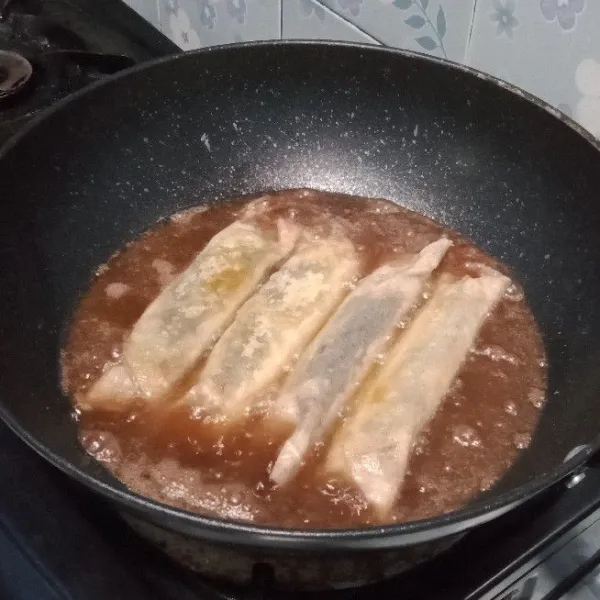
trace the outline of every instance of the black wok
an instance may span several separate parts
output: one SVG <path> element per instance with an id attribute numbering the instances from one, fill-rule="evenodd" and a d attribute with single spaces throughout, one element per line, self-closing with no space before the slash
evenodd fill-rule
<path id="1" fill-rule="evenodd" d="M 287 581 L 306 582 L 293 566 L 320 553 L 329 560 L 377 551 L 394 561 L 417 546 L 419 558 L 428 557 L 458 534 L 494 518 L 548 488 L 582 463 L 600 445 L 600 214 L 600 154 L 598 144 L 574 124 L 538 100 L 480 73 L 424 56 L 380 48 L 342 44 L 276 42 L 229 46 L 186 54 L 134 68 L 60 102 L 0 151 L 0 192 L 3 210 L 0 228 L 0 414 L 11 428 L 50 462 L 110 501 L 145 533 L 162 539 L 172 554 L 190 563 L 189 544 L 197 539 L 250 557 L 250 562 L 289 557 Z M 509 265 L 523 284 L 542 331 L 548 355 L 550 380 L 548 400 L 530 447 L 495 488 L 460 511 L 441 517 L 395 526 L 339 531 L 288 531 L 217 520 L 167 507 L 129 492 L 79 447 L 68 401 L 59 391 L 58 359 L 65 329 L 77 298 L 85 290 L 96 267 L 129 240 L 166 215 L 188 206 L 252 192 L 301 187 L 388 198 L 454 228 Z"/>

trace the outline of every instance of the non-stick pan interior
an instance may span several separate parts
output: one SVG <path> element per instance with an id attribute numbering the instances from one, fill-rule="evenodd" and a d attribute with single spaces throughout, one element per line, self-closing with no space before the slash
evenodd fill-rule
<path id="1" fill-rule="evenodd" d="M 79 449 L 67 401 L 59 392 L 58 364 L 61 338 L 75 302 L 97 267 L 125 242 L 168 214 L 191 205 L 264 190 L 305 187 L 352 194 L 389 198 L 458 230 L 511 266 L 524 287 L 544 335 L 550 367 L 550 397 L 531 447 L 499 487 L 501 492 L 553 471 L 574 446 L 597 442 L 600 407 L 600 283 L 596 266 L 600 257 L 600 216 L 597 199 L 600 188 L 600 153 L 587 138 L 540 106 L 481 77 L 448 64 L 388 50 L 351 46 L 298 43 L 249 45 L 194 53 L 136 69 L 63 104 L 27 132 L 0 160 L 0 193 L 3 199 L 0 241 L 0 330 L 0 404 L 12 423 L 53 454 L 108 485 L 115 481 Z"/>

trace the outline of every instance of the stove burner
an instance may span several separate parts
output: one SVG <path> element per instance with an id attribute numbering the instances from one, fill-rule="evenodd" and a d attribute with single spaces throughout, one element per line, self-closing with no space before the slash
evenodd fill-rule
<path id="1" fill-rule="evenodd" d="M 33 73 L 33 69 L 31 63 L 22 56 L 16 53 L 3 51 L 0 50 L 0 100 L 13 95 L 20 91 L 30 79 Z"/>
<path id="2" fill-rule="evenodd" d="M 0 22 L 4 21 L 8 18 L 9 10 L 10 5 L 13 4 L 13 0 L 0 0 Z"/>

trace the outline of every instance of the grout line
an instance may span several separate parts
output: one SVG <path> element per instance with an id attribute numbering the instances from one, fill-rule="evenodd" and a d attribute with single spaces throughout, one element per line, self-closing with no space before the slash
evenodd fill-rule
<path id="1" fill-rule="evenodd" d="M 160 0 L 156 0 L 157 12 L 157 22 L 155 26 L 159 31 L 162 31 L 161 10 L 161 4 Z"/>
<path id="2" fill-rule="evenodd" d="M 341 20 L 348 26 L 363 35 L 367 37 L 372 41 L 380 45 L 388 45 L 351 21 L 341 14 L 332 9 L 328 5 L 324 4 L 322 0 L 312 0 L 312 2 L 318 5 L 326 11 L 330 15 Z"/>
<path id="3" fill-rule="evenodd" d="M 283 21 L 284 1 L 286 0 L 279 0 L 279 8 L 280 12 L 279 25 L 279 40 L 283 39 Z"/>
<path id="4" fill-rule="evenodd" d="M 471 17 L 471 21 L 468 34 L 468 37 L 463 60 L 463 64 L 468 65 L 469 63 L 470 48 L 473 31 L 475 22 L 475 18 L 477 7 L 478 0 L 475 0 L 473 6 Z"/>

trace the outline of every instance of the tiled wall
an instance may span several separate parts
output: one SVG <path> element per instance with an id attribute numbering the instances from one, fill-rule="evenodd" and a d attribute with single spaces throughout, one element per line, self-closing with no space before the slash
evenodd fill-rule
<path id="1" fill-rule="evenodd" d="M 544 99 L 576 119 L 600 138 L 600 0 L 125 0 L 134 8 L 184 49 L 241 41 L 287 38 L 336 39 L 388 45 L 428 53 L 466 64 L 501 77 Z"/>

